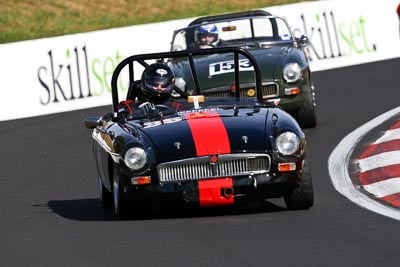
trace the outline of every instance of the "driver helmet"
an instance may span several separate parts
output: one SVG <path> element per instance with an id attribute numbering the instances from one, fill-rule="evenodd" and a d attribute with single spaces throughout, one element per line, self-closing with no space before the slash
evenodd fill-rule
<path id="1" fill-rule="evenodd" d="M 217 44 L 218 40 L 218 29 L 215 24 L 208 24 L 204 25 L 198 26 L 195 32 L 195 41 L 198 45 L 199 47 L 204 48 L 208 48 L 213 47 Z"/>
<path id="2" fill-rule="evenodd" d="M 149 102 L 156 103 L 162 103 L 168 100 L 174 88 L 175 82 L 175 77 L 173 72 L 169 66 L 163 63 L 154 63 L 150 65 L 143 71 L 141 79 L 141 91 L 144 96 Z"/>

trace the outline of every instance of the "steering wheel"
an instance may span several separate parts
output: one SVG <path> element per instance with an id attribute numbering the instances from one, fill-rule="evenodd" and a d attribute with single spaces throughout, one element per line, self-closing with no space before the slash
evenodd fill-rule
<path id="1" fill-rule="evenodd" d="M 155 107 L 159 109 L 161 111 L 171 110 L 171 107 L 168 106 L 163 104 L 156 104 Z"/>

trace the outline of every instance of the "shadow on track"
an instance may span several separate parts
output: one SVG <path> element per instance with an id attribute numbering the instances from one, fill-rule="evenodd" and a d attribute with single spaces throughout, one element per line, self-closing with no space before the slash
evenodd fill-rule
<path id="1" fill-rule="evenodd" d="M 134 210 L 128 220 L 141 220 L 190 218 L 203 217 L 230 216 L 235 215 L 243 215 L 263 213 L 272 213 L 286 211 L 287 209 L 277 204 L 266 201 L 261 201 L 259 202 L 238 206 L 221 207 L 199 208 L 167 208 Z M 48 207 L 54 212 L 64 218 L 79 221 L 111 221 L 116 220 L 111 207 L 107 207 L 105 208 L 101 206 L 98 199 L 78 199 L 74 200 L 53 200 L 48 202 Z"/>

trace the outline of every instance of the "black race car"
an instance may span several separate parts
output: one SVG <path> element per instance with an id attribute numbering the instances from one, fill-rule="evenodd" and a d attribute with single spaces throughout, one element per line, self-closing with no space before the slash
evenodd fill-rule
<path id="1" fill-rule="evenodd" d="M 271 101 L 280 106 L 296 118 L 301 127 L 308 128 L 317 126 L 317 118 L 315 108 L 315 91 L 311 77 L 307 52 L 309 41 L 305 35 L 295 38 L 285 19 L 272 15 L 265 11 L 257 10 L 224 14 L 220 15 L 202 17 L 193 21 L 185 28 L 179 29 L 174 32 L 171 44 L 171 51 L 175 51 L 225 46 L 234 46 L 244 48 L 251 52 L 256 59 L 261 68 L 262 78 L 262 101 Z M 210 55 L 199 59 L 195 63 L 201 73 L 200 82 L 205 96 L 226 96 L 233 95 L 236 89 L 231 75 L 233 68 L 232 64 L 233 59 L 225 55 Z M 180 88 L 189 94 L 194 93 L 194 88 L 188 62 L 183 59 L 177 59 L 171 62 L 178 80 Z M 242 79 L 240 89 L 242 97 L 251 96 L 255 93 L 252 81 L 252 66 L 247 59 L 241 59 L 240 63 Z M 220 86 L 220 80 L 224 80 L 226 84 Z"/>
<path id="2" fill-rule="evenodd" d="M 397 13 L 400 20 L 400 3 L 397 8 Z M 399 28 L 400 30 L 400 25 Z"/>
<path id="3" fill-rule="evenodd" d="M 261 70 L 254 57 L 246 50 L 239 48 L 215 48 L 139 55 L 128 57 L 117 66 L 112 77 L 112 96 L 113 108 L 110 112 L 99 117 L 88 117 L 85 121 L 86 128 L 92 129 L 93 153 L 97 168 L 101 202 L 105 205 L 113 205 L 116 217 L 123 218 L 137 208 L 154 207 L 204 207 L 239 204 L 271 198 L 283 197 L 289 209 L 309 209 L 313 204 L 313 190 L 310 171 L 306 158 L 306 140 L 303 132 L 293 117 L 274 104 L 263 101 L 262 94 Z M 121 91 L 118 87 L 127 83 L 134 84 L 137 67 L 147 66 L 154 61 L 166 63 L 176 58 L 185 58 L 190 62 L 194 62 L 196 57 L 217 56 L 230 53 L 234 59 L 233 65 L 236 87 L 241 83 L 239 72 L 240 58 L 246 58 L 253 66 L 255 88 L 257 97 L 242 97 L 237 90 L 233 96 L 213 98 L 202 95 L 202 89 L 196 81 L 195 93 L 190 95 L 176 87 L 175 91 L 181 98 L 172 97 L 161 105 L 143 105 L 131 114 L 122 113 L 117 107 L 125 97 L 119 98 Z M 191 73 L 195 81 L 201 80 L 196 64 L 191 64 Z"/>

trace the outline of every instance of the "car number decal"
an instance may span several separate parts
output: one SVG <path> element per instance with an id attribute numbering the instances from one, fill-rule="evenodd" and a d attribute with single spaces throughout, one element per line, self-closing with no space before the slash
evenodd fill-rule
<path id="1" fill-rule="evenodd" d="M 234 60 L 229 60 L 231 61 L 225 61 L 221 62 L 213 63 L 209 65 L 209 74 L 210 76 L 228 73 L 234 72 Z M 248 59 L 242 59 L 240 60 L 239 61 L 239 71 L 253 71 L 254 69 L 251 63 Z"/>
<path id="2" fill-rule="evenodd" d="M 172 118 L 164 119 L 160 121 L 155 121 L 147 122 L 143 123 L 143 127 L 145 128 L 149 128 L 158 126 L 162 125 L 167 124 L 178 122 L 182 120 L 182 118 L 176 117 L 177 118 Z"/>

